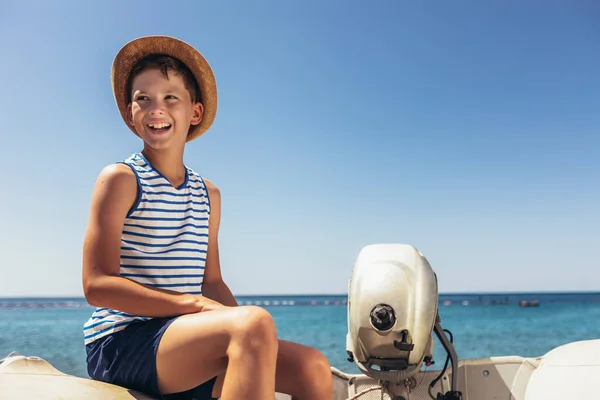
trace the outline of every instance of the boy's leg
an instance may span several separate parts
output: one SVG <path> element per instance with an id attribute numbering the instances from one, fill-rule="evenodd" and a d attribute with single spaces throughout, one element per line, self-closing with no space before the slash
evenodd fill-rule
<path id="1" fill-rule="evenodd" d="M 276 366 L 276 391 L 292 395 L 292 400 L 333 400 L 333 380 L 330 365 L 327 359 L 319 350 L 296 343 L 282 340 L 279 340 L 277 361 Z"/>
<path id="2" fill-rule="evenodd" d="M 162 394 L 181 392 L 195 387 L 226 371 L 221 398 L 225 400 L 242 398 L 247 400 L 272 398 L 275 388 L 275 369 L 278 343 L 274 322 L 270 315 L 262 308 L 249 306 L 220 309 L 178 317 L 166 330 L 158 347 L 156 362 L 159 388 Z"/>
<path id="3" fill-rule="evenodd" d="M 333 379 L 329 362 L 319 350 L 289 341 L 279 340 L 276 368 L 276 391 L 291 395 L 293 400 L 331 400 L 333 396 Z M 219 398 L 224 376 L 222 373 L 216 381 L 213 392 L 213 398 Z"/>

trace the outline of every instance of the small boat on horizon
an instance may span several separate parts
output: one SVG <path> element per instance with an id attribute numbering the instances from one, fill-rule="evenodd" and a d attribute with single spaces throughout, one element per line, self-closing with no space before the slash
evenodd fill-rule
<path id="1" fill-rule="evenodd" d="M 538 307 L 540 306 L 540 302 L 537 300 L 525 301 L 527 300 L 523 300 L 519 302 L 519 306 L 522 307 Z"/>

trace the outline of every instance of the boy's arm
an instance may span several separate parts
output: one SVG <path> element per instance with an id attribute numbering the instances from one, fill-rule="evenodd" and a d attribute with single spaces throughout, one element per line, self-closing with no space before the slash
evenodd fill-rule
<path id="1" fill-rule="evenodd" d="M 223 306 L 205 297 L 149 287 L 120 276 L 120 258 L 121 236 L 126 215 L 137 199 L 137 183 L 135 175 L 127 165 L 117 164 L 105 168 L 100 174 L 95 185 L 92 197 L 89 219 L 84 241 L 82 274 L 83 288 L 86 299 L 90 305 L 109 308 L 136 315 L 157 317 L 174 316 L 213 309 Z"/>
<path id="2" fill-rule="evenodd" d="M 218 245 L 218 238 L 221 216 L 221 200 L 220 193 L 217 187 L 209 181 L 205 179 L 206 186 L 208 191 L 210 203 L 209 237 L 203 284 L 203 294 L 207 297 L 216 301 L 224 305 L 233 307 L 238 305 L 232 293 L 222 278 Z"/>

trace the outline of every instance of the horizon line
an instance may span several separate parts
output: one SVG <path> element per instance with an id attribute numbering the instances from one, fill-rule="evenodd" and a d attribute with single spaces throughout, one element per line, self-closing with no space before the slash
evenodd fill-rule
<path id="1" fill-rule="evenodd" d="M 449 296 L 466 295 L 470 296 L 477 295 L 512 295 L 535 294 L 600 294 L 600 289 L 596 291 L 590 290 L 559 290 L 537 291 L 496 291 L 474 292 L 451 291 L 443 292 L 439 292 L 437 296 Z M 347 297 L 349 293 L 307 293 L 285 294 L 238 294 L 233 297 L 316 297 L 320 296 L 335 297 Z M 81 295 L 76 296 L 68 295 L 26 296 L 28 295 L 22 295 L 18 296 L 0 296 L 0 299 L 85 299 L 85 296 Z"/>

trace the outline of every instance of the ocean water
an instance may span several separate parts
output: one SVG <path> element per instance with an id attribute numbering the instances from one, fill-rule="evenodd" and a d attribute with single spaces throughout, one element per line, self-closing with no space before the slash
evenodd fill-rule
<path id="1" fill-rule="evenodd" d="M 582 293 L 461 295 L 440 295 L 439 310 L 443 328 L 451 330 L 459 358 L 472 358 L 509 355 L 540 356 L 555 347 L 573 341 L 600 338 L 600 293 Z M 14 351 L 24 355 L 35 355 L 46 359 L 62 372 L 87 378 L 82 330 L 82 326 L 93 310 L 83 299 L 0 299 L 0 359 Z M 347 323 L 345 296 L 267 296 L 263 297 L 238 297 L 241 304 L 259 304 L 271 312 L 276 322 L 279 335 L 282 339 L 294 341 L 318 348 L 326 355 L 332 365 L 345 372 L 358 373 L 357 366 L 347 361 L 345 346 Z M 435 369 L 440 369 L 447 355 L 436 339 L 434 350 Z M 539 299 L 540 307 L 519 307 L 519 301 Z"/>

